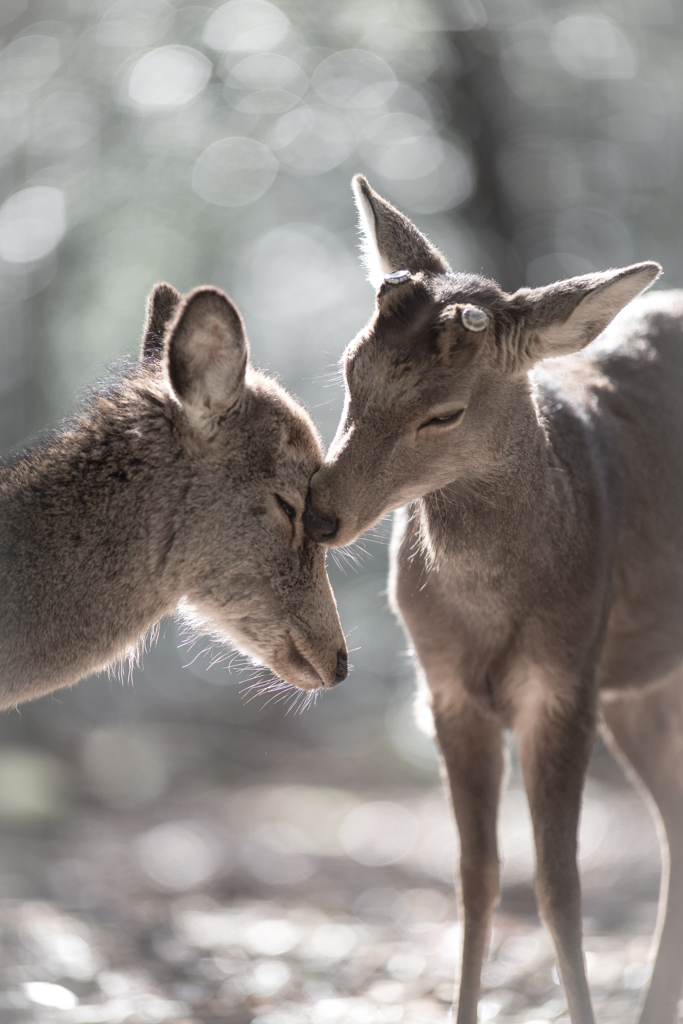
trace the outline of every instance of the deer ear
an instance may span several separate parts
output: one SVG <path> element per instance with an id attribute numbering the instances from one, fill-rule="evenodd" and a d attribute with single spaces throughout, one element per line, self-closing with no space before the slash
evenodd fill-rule
<path id="1" fill-rule="evenodd" d="M 516 340 L 516 348 L 505 353 L 511 369 L 527 369 L 538 360 L 567 354 L 580 350 L 598 336 L 625 305 L 656 280 L 663 270 L 657 262 L 649 261 L 618 269 L 576 277 L 537 289 L 521 289 L 510 297 L 509 309 L 516 323 L 516 329 L 510 333 Z"/>
<path id="2" fill-rule="evenodd" d="M 451 269 L 443 256 L 414 225 L 411 221 L 378 195 L 371 187 L 364 176 L 356 174 L 352 183 L 359 216 L 359 225 L 362 236 L 362 261 L 368 272 L 368 279 L 375 288 L 379 287 L 386 274 L 403 269 L 413 272 L 424 271 L 439 273 L 450 273 Z"/>
<path id="3" fill-rule="evenodd" d="M 223 292 L 214 288 L 205 287 L 196 289 L 185 298 L 168 330 L 165 342 L 167 374 L 172 387 L 192 425 L 208 438 L 214 433 L 220 417 L 237 404 L 243 392 L 248 353 L 248 344 L 242 319 L 238 311 Z"/>
<path id="4" fill-rule="evenodd" d="M 141 361 L 147 359 L 159 359 L 163 352 L 164 333 L 167 324 L 172 319 L 177 307 L 183 299 L 180 293 L 168 283 L 159 283 L 154 286 L 147 299 L 146 319 L 142 335 L 140 357 Z"/>

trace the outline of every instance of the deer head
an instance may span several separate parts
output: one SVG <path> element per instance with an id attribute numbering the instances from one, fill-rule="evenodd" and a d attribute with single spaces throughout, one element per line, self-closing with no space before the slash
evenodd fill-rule
<path id="1" fill-rule="evenodd" d="M 372 190 L 360 174 L 353 181 L 364 241 L 364 259 L 377 294 L 374 315 L 344 352 L 345 404 L 341 422 L 324 463 L 312 479 L 305 526 L 310 537 L 330 545 L 346 545 L 386 513 L 454 481 L 494 476 L 514 440 L 518 405 L 529 392 L 528 370 L 538 361 L 578 351 L 598 336 L 622 307 L 654 281 L 662 269 L 653 262 L 584 275 L 541 288 L 524 288 L 506 295 L 493 281 L 474 275 L 453 272 L 443 256 L 408 219 Z"/>
<path id="2" fill-rule="evenodd" d="M 166 383 L 165 391 L 180 447 L 176 472 L 186 480 L 182 508 L 166 509 L 176 525 L 169 553 L 169 570 L 183 599 L 184 616 L 220 637 L 229 638 L 239 649 L 299 688 L 309 690 L 336 685 L 347 675 L 346 647 L 325 567 L 325 551 L 304 534 L 303 515 L 310 477 L 323 461 L 319 438 L 307 413 L 274 381 L 250 367 L 248 343 L 241 315 L 225 294 L 214 288 L 198 288 L 183 299 L 167 285 L 158 285 L 149 301 L 147 326 L 143 336 L 142 361 Z"/>

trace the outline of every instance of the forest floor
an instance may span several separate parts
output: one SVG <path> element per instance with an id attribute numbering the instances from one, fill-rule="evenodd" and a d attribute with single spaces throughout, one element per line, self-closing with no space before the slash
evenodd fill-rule
<path id="1" fill-rule="evenodd" d="M 5 1024 L 154 1024 L 158 1022 L 244 1024 L 413 1024 L 448 1020 L 460 935 L 451 883 L 453 835 L 443 794 L 432 787 L 360 792 L 323 787 L 259 785 L 208 790 L 166 799 L 145 810 L 108 811 L 85 805 L 56 825 L 5 829 L 0 836 L 0 1019 Z M 588 974 L 599 1021 L 632 1022 L 649 972 L 648 957 L 656 910 L 659 864 L 655 833 L 647 808 L 633 791 L 592 782 L 587 791 L 580 837 Z M 502 810 L 503 894 L 484 971 L 479 1020 L 498 1023 L 568 1021 L 549 937 L 537 919 L 531 884 L 533 864 L 526 807 L 520 790 L 513 785 L 506 795 Z"/>

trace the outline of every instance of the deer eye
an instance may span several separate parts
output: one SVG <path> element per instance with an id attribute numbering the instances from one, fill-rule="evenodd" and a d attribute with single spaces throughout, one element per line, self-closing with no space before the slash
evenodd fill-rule
<path id="1" fill-rule="evenodd" d="M 275 497 L 278 502 L 280 506 L 291 521 L 293 521 L 296 517 L 296 509 L 288 503 L 279 495 L 275 493 Z"/>
<path id="2" fill-rule="evenodd" d="M 441 426 L 454 424 L 461 420 L 465 412 L 465 407 L 455 412 L 433 417 L 421 425 L 420 429 L 429 426 Z"/>

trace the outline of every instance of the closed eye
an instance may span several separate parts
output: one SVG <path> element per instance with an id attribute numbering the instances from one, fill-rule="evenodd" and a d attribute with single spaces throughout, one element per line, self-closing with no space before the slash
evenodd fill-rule
<path id="1" fill-rule="evenodd" d="M 294 521 L 296 517 L 296 509 L 287 502 L 279 495 L 275 493 L 275 497 L 279 504 L 282 509 L 290 520 L 290 521 Z"/>
<path id="2" fill-rule="evenodd" d="M 449 413 L 431 418 L 421 425 L 420 429 L 430 426 L 437 426 L 453 425 L 461 420 L 465 412 L 465 407 L 452 413 Z"/>

